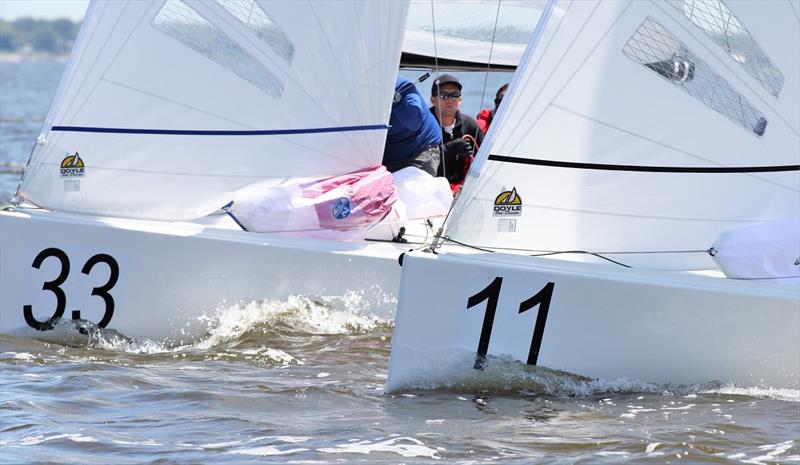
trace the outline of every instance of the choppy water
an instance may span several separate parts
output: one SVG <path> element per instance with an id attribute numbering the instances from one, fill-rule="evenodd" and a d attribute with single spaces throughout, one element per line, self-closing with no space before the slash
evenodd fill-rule
<path id="1" fill-rule="evenodd" d="M 284 302 L 245 302 L 221 308 L 206 336 L 186 346 L 168 347 L 157 341 L 130 339 L 110 331 L 80 333 L 71 324 L 59 327 L 42 341 L 0 335 L 0 462 L 4 463 L 436 463 L 642 463 L 783 464 L 800 463 L 800 391 L 726 386 L 657 386 L 630 380 L 584 380 L 508 362 L 496 377 L 484 383 L 384 396 L 383 390 L 391 341 L 392 322 L 368 313 L 357 297 L 335 301 L 299 296 Z M 24 164 L 56 86 L 63 63 L 0 63 L 0 171 L 11 171 Z M 0 174 L 3 200 L 16 188 L 18 174 Z M 471 75 L 464 80 L 482 88 L 483 76 Z M 14 292 L 0 282 L 0 292 Z"/>

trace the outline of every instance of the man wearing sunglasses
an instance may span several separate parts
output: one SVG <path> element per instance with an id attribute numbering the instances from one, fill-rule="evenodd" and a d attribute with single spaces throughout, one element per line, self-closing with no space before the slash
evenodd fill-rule
<path id="1" fill-rule="evenodd" d="M 431 92 L 431 111 L 441 126 L 444 150 L 439 175 L 446 176 L 451 185 L 457 186 L 462 183 L 476 148 L 483 142 L 484 133 L 478 126 L 475 120 L 469 116 L 461 114 L 459 109 L 462 99 L 461 94 L 462 86 L 455 76 L 448 74 L 441 74 L 433 84 Z"/>

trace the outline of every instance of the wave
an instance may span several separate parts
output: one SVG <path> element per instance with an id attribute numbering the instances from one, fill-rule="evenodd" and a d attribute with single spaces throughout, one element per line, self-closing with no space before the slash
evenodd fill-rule
<path id="1" fill-rule="evenodd" d="M 313 350 L 313 344 L 328 344 L 324 337 L 346 337 L 374 333 L 382 335 L 391 332 L 392 320 L 372 313 L 372 309 L 379 308 L 383 300 L 391 297 L 374 292 L 353 292 L 340 296 L 326 296 L 320 297 L 294 296 L 284 301 L 267 300 L 235 303 L 221 306 L 215 311 L 200 317 L 200 323 L 204 328 L 203 335 L 187 344 L 173 345 L 170 340 L 159 341 L 128 336 L 112 328 L 102 328 L 87 320 L 61 319 L 52 323 L 48 331 L 27 331 L 16 336 L 2 336 L 1 341 L 12 348 L 1 361 L 30 362 L 22 353 L 41 352 L 35 359 L 88 357 L 94 360 L 119 361 L 119 355 L 129 356 L 129 361 L 135 363 L 147 363 L 177 359 L 191 361 L 214 360 L 238 360 L 269 367 L 303 364 L 301 360 L 289 354 L 285 349 L 290 348 L 305 351 Z"/>
<path id="2" fill-rule="evenodd" d="M 463 351 L 449 351 L 449 353 L 425 357 L 436 362 L 425 366 L 416 365 L 413 373 L 400 370 L 400 374 L 392 374 L 386 385 L 393 386 L 392 391 L 404 395 L 418 391 L 450 391 L 464 393 L 475 393 L 479 396 L 528 396 L 581 397 L 634 394 L 673 396 L 692 396 L 709 394 L 738 395 L 749 397 L 773 399 L 791 402 L 800 402 L 800 390 L 763 387 L 745 387 L 715 382 L 690 385 L 668 384 L 657 384 L 629 378 L 595 379 L 545 367 L 528 365 L 509 357 L 489 357 L 484 370 L 474 370 L 475 353 Z M 397 385 L 403 386 L 396 390 Z"/>

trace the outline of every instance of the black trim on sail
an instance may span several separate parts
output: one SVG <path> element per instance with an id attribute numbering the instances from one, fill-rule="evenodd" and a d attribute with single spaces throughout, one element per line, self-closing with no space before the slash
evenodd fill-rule
<path id="1" fill-rule="evenodd" d="M 413 68 L 434 69 L 437 65 L 441 69 L 445 69 L 459 71 L 509 71 L 513 72 L 517 66 L 495 64 L 444 58 L 418 54 L 403 52 L 401 56 L 400 68 Z"/>
<path id="2" fill-rule="evenodd" d="M 748 173 L 800 171 L 800 165 L 759 166 L 727 167 L 687 167 L 628 165 L 585 163 L 523 158 L 491 154 L 488 160 L 510 163 L 565 168 L 595 170 L 618 171 L 645 172 L 670 173 Z"/>

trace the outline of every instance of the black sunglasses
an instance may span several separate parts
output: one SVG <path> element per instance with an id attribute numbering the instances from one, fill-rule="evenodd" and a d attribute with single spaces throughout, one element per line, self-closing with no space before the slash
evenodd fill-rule
<path id="1" fill-rule="evenodd" d="M 456 99 L 461 97 L 461 92 L 459 91 L 455 91 L 453 92 L 441 92 L 438 94 L 438 98 L 443 100 L 447 100 L 451 98 Z"/>

